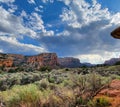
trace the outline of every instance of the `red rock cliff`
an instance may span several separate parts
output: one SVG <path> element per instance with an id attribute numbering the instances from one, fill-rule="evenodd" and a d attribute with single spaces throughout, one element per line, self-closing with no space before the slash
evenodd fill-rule
<path id="1" fill-rule="evenodd" d="M 0 59 L 0 66 L 11 67 L 12 67 L 13 63 L 13 60 L 11 59 Z"/>
<path id="2" fill-rule="evenodd" d="M 40 68 L 42 66 L 47 66 L 54 67 L 58 65 L 57 57 L 56 53 L 43 53 L 35 56 L 31 56 L 27 58 L 27 63 L 32 66 L 38 68 Z"/>

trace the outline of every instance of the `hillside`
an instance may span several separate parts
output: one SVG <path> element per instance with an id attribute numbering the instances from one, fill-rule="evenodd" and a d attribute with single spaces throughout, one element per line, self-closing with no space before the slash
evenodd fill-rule
<path id="1" fill-rule="evenodd" d="M 80 67 L 80 60 L 76 58 L 71 57 L 59 58 L 58 57 L 56 53 L 43 53 L 36 55 L 31 56 L 27 56 L 16 54 L 5 54 L 1 53 L 0 56 L 0 67 L 1 69 L 9 72 L 9 70 L 14 70 L 19 69 L 20 71 L 20 69 L 24 71 L 29 71 L 38 70 L 42 67 L 46 66 L 52 68 L 68 67 L 72 68 L 76 67 Z"/>
<path id="2" fill-rule="evenodd" d="M 44 107 L 42 106 L 49 107 L 84 107 L 119 107 L 118 105 L 120 104 L 119 102 L 115 102 L 119 100 L 118 95 L 119 92 L 120 94 L 120 90 L 116 89 L 119 88 L 120 70 L 120 66 L 118 65 L 116 66 L 95 67 L 87 68 L 72 68 L 56 69 L 52 69 L 50 73 L 48 70 L 38 70 L 31 72 L 25 72 L 9 73 L 5 73 L 5 72 L 0 74 L 0 98 L 1 104 L 5 107 Z M 116 104 L 116 106 L 110 106 L 114 104 Z M 109 99 L 113 99 L 114 100 L 109 100 Z"/>

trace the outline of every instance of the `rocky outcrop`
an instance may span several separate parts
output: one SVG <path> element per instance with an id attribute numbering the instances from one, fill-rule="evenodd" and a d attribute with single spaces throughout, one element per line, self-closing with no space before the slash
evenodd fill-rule
<path id="1" fill-rule="evenodd" d="M 22 55 L 14 54 L 2 54 L 1 52 L 0 57 L 0 66 L 9 67 L 17 66 L 21 64 L 22 64 L 25 59 L 26 58 Z"/>
<path id="2" fill-rule="evenodd" d="M 12 67 L 13 65 L 13 59 L 11 57 L 10 58 L 8 54 L 4 54 L 0 53 L 0 67 Z"/>
<path id="3" fill-rule="evenodd" d="M 12 67 L 13 65 L 13 60 L 11 59 L 0 59 L 0 67 L 5 67 L 3 66 L 8 67 Z"/>
<path id="4" fill-rule="evenodd" d="M 80 60 L 76 58 L 70 57 L 67 57 L 63 58 L 58 58 L 58 62 L 61 67 L 70 67 L 71 68 L 80 67 Z"/>
<path id="5" fill-rule="evenodd" d="M 26 68 L 32 68 L 34 71 L 34 69 L 38 69 L 43 66 L 50 66 L 52 68 L 56 67 L 58 64 L 58 59 L 56 53 L 43 53 L 38 55 L 32 56 L 25 56 L 17 54 L 0 54 L 0 67 L 20 67 L 28 69 Z"/>
<path id="6" fill-rule="evenodd" d="M 105 65 L 113 65 L 118 62 L 120 61 L 120 58 L 113 58 L 104 62 Z"/>
<path id="7" fill-rule="evenodd" d="M 109 101 L 111 105 L 110 107 L 120 107 L 120 80 L 114 80 L 107 86 L 109 87 L 106 87 L 99 92 L 95 97 L 96 98 L 102 98 L 100 97 L 104 98 L 107 98 Z"/>
<path id="8" fill-rule="evenodd" d="M 81 63 L 80 65 L 80 60 L 76 58 L 71 57 L 59 58 L 57 57 L 56 53 L 42 53 L 37 55 L 31 56 L 25 56 L 17 54 L 0 54 L 0 67 L 9 67 L 13 68 L 20 67 L 18 68 L 28 69 L 28 68 L 32 70 L 38 69 L 44 66 L 48 66 L 52 68 L 59 67 L 59 66 L 62 67 L 68 67 L 72 68 L 76 67 L 80 67 Z"/>
<path id="9" fill-rule="evenodd" d="M 56 53 L 43 53 L 35 56 L 31 56 L 27 57 L 27 64 L 28 64 L 33 67 L 36 67 L 38 69 L 42 66 L 49 66 L 53 68 L 58 65 L 58 63 L 57 58 L 58 60 Z"/>

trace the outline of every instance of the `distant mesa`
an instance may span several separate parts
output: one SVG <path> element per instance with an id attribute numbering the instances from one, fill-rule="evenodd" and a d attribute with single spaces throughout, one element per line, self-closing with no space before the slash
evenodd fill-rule
<path id="1" fill-rule="evenodd" d="M 38 69 L 43 66 L 49 66 L 53 68 L 58 65 L 58 59 L 56 53 L 43 53 L 38 55 L 30 56 L 25 56 L 17 54 L 6 54 L 0 53 L 0 67 L 13 68 L 20 67 L 25 69 L 30 68 L 33 70 Z"/>
<path id="2" fill-rule="evenodd" d="M 26 56 L 18 54 L 6 54 L 0 53 L 0 69 L 1 67 L 4 68 L 10 69 L 13 68 L 11 69 L 18 68 L 22 68 L 26 70 L 27 69 L 35 70 L 39 70 L 41 67 L 46 66 L 53 68 L 66 67 L 72 68 L 79 67 L 80 67 L 81 64 L 79 59 L 71 57 L 59 58 L 58 57 L 56 53 L 43 53 L 36 55 L 30 56 Z"/>
<path id="3" fill-rule="evenodd" d="M 120 62 L 120 58 L 112 58 L 110 59 L 105 61 L 104 64 L 107 65 L 114 65 L 118 62 Z"/>
<path id="4" fill-rule="evenodd" d="M 117 28 L 111 32 L 111 36 L 117 39 L 120 39 L 120 27 Z"/>
<path id="5" fill-rule="evenodd" d="M 56 68 L 54 67 L 58 66 L 58 58 L 56 53 L 40 53 L 42 54 L 27 57 L 27 62 L 26 63 L 31 67 L 38 69 L 43 66 L 50 66 L 52 68 Z"/>
<path id="6" fill-rule="evenodd" d="M 61 67 L 67 67 L 71 68 L 80 67 L 81 65 L 80 60 L 76 58 L 70 57 L 66 57 L 64 58 L 58 58 L 58 62 Z"/>

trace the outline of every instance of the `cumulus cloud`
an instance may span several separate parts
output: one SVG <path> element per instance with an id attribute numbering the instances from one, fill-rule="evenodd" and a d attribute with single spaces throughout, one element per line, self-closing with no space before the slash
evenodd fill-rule
<path id="1" fill-rule="evenodd" d="M 29 15 L 24 11 L 21 12 L 21 16 L 17 16 L 4 9 L 3 7 L 0 7 L 0 13 L 1 11 L 0 18 L 1 16 L 0 25 L 0 35 L 19 35 L 17 36 L 21 35 L 19 36 L 24 35 L 29 36 L 33 38 L 36 38 L 37 37 L 37 33 L 41 33 L 43 35 L 47 35 L 45 36 L 53 35 L 54 32 L 52 31 L 47 31 L 44 26 L 44 23 L 41 17 L 41 16 L 34 12 Z M 26 22 L 24 22 L 23 17 L 27 19 L 25 20 L 28 20 L 26 24 Z"/>
<path id="2" fill-rule="evenodd" d="M 41 5 L 37 7 L 35 7 L 35 11 L 38 12 L 43 12 L 43 6 Z"/>
<path id="3" fill-rule="evenodd" d="M 65 30 L 56 34 L 56 36 L 52 37 L 46 37 L 40 38 L 40 39 L 47 48 L 51 50 L 57 51 L 60 56 L 79 56 L 80 60 L 81 58 L 85 60 L 85 58 L 89 60 L 89 61 L 95 63 L 99 63 L 108 58 L 107 55 L 110 57 L 114 57 L 119 51 L 117 50 L 120 50 L 120 44 L 119 40 L 115 40 L 110 36 L 110 32 L 115 28 L 118 26 L 120 19 L 119 15 L 120 13 L 110 13 L 107 8 L 102 8 L 100 4 L 95 0 L 92 1 L 92 4 L 89 3 L 84 0 L 58 0 L 61 1 L 67 6 L 67 8 L 63 8 L 63 11 L 61 15 L 60 16 L 62 22 L 60 23 L 64 23 L 65 29 Z M 107 54 L 105 54 L 106 51 L 111 54 Z M 93 62 L 93 58 L 95 61 Z M 113 52 L 115 55 L 112 54 Z M 96 60 L 97 58 L 97 62 Z"/>
<path id="4" fill-rule="evenodd" d="M 32 30 L 26 27 L 22 24 L 22 22 L 21 18 L 13 14 L 12 14 L 6 10 L 4 8 L 0 7 L 0 13 L 1 11 L 0 18 L 1 16 L 0 25 L 0 32 L 2 36 L 3 34 L 6 35 L 22 35 L 20 34 L 28 35 L 32 37 L 36 36 L 36 33 Z"/>
<path id="5" fill-rule="evenodd" d="M 21 12 L 20 16 L 15 15 L 13 12 L 9 12 L 11 11 L 4 9 L 1 5 L 0 8 L 0 13 L 1 11 L 0 18 L 1 16 L 0 23 L 0 51 L 3 52 L 19 53 L 28 54 L 26 53 L 33 54 L 44 52 L 46 52 L 47 48 L 46 50 L 45 48 L 42 44 L 39 46 L 32 45 L 32 41 L 31 44 L 22 43 L 17 40 L 20 39 L 24 39 L 24 36 L 27 36 L 32 39 L 38 38 L 37 37 L 40 32 L 42 35 L 43 36 L 50 36 L 54 34 L 54 32 L 52 31 L 47 31 L 44 26 L 44 23 L 41 17 L 41 16 L 36 13 L 27 14 L 24 10 Z M 25 23 L 24 19 L 28 20 Z"/>
<path id="6" fill-rule="evenodd" d="M 14 0 L 0 0 L 0 2 L 5 3 L 12 3 L 16 1 Z"/>
<path id="7" fill-rule="evenodd" d="M 66 22 L 69 26 L 73 27 L 77 27 L 79 28 L 83 26 L 89 25 L 91 23 L 95 21 L 105 20 L 109 20 L 110 18 L 110 14 L 107 8 L 103 9 L 101 9 L 101 5 L 94 0 L 92 5 L 86 2 L 84 1 L 86 0 L 79 0 L 73 1 L 70 3 L 65 3 L 68 1 L 66 0 L 64 1 L 63 1 L 69 8 L 70 9 L 65 8 L 64 10 L 63 8 L 63 12 L 62 15 L 59 16 L 61 17 L 63 22 Z"/>
<path id="8" fill-rule="evenodd" d="M 53 0 L 42 0 L 43 3 L 49 3 L 47 2 L 52 3 L 55 1 Z"/>
<path id="9" fill-rule="evenodd" d="M 3 52 L 10 53 L 8 52 L 14 53 L 21 54 L 19 53 L 27 55 L 29 52 L 30 55 L 37 54 L 43 52 L 47 52 L 47 51 L 44 46 L 37 46 L 30 44 L 20 43 L 15 37 L 11 37 L 1 36 L 0 39 L 0 51 Z"/>
<path id="10" fill-rule="evenodd" d="M 75 56 L 73 57 L 79 58 L 81 62 L 88 62 L 94 64 L 100 64 L 105 62 L 105 60 L 107 60 L 111 58 L 118 58 L 119 55 L 120 57 L 120 52 L 110 52 L 104 51 L 104 53 L 103 51 L 101 55 L 100 53 L 94 54 L 84 54 Z"/>
<path id="11" fill-rule="evenodd" d="M 119 40 L 115 40 L 110 36 L 110 32 L 120 24 L 120 12 L 116 13 L 111 13 L 108 8 L 103 8 L 100 3 L 97 2 L 97 0 L 92 0 L 92 3 L 88 3 L 87 0 L 56 0 L 65 3 L 63 7 L 62 12 L 57 20 L 60 23 L 53 22 L 55 23 L 49 23 L 48 19 L 39 14 L 43 9 L 43 6 L 38 6 L 34 5 L 33 9 L 36 10 L 29 13 L 28 13 L 24 9 L 21 13 L 20 16 L 15 15 L 14 13 L 17 8 L 17 6 L 15 10 L 12 6 L 7 10 L 0 6 L 0 13 L 1 11 L 0 18 L 1 18 L 0 23 L 0 51 L 11 52 L 15 52 L 15 50 L 19 49 L 18 52 L 22 53 L 28 53 L 32 50 L 33 53 L 43 52 L 47 50 L 51 52 L 57 52 L 59 56 L 74 56 L 80 58 L 81 61 L 85 61 L 89 60 L 89 62 L 96 63 L 104 62 L 102 61 L 111 57 L 116 57 L 119 53 L 120 48 L 120 44 Z M 35 40 L 40 41 L 40 47 L 31 44 L 21 43 L 18 41 L 18 37 L 23 37 L 24 40 L 24 36 L 27 36 Z M 14 3 L 14 0 L 0 0 L 0 2 L 10 4 Z M 50 3 L 57 2 L 54 0 L 43 0 L 41 2 L 46 3 Z M 29 0 L 27 1 L 31 4 L 35 4 L 35 0 Z M 48 22 L 47 24 L 45 21 L 46 19 Z M 9 49 L 13 49 L 13 51 L 11 50 Z M 25 49 L 22 48 L 24 47 Z"/>
<path id="12" fill-rule="evenodd" d="M 44 22 L 39 14 L 34 12 L 34 13 L 31 14 L 29 18 L 29 20 L 30 20 L 28 24 L 29 28 L 30 28 L 35 31 L 36 31 L 39 36 L 53 36 L 54 35 L 54 31 L 51 30 L 47 31 L 44 25 Z"/>
<path id="13" fill-rule="evenodd" d="M 33 0 L 28 0 L 28 3 L 33 4 L 35 4 L 35 1 Z"/>

